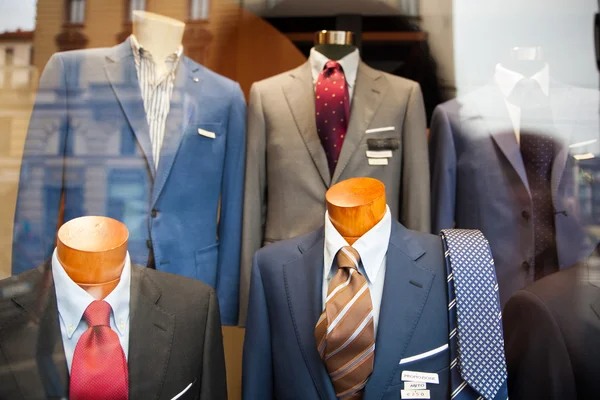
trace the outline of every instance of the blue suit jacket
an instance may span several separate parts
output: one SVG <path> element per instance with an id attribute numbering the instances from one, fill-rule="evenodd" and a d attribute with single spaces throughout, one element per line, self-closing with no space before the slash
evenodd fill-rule
<path id="1" fill-rule="evenodd" d="M 324 231 L 321 229 L 306 235 L 267 246 L 256 253 L 252 273 L 249 308 L 245 337 L 243 363 L 243 400 L 298 399 L 336 400 L 336 396 L 324 364 L 318 354 L 313 331 L 322 311 L 322 281 L 324 241 Z M 401 376 L 403 370 L 439 373 L 440 385 L 427 385 L 433 399 L 449 397 L 449 354 L 447 350 L 413 362 L 399 364 L 400 360 L 430 351 L 448 343 L 448 319 L 445 271 L 440 237 L 408 230 L 397 222 L 393 222 L 387 257 L 386 275 L 376 340 L 374 371 L 365 389 L 364 400 L 400 399 L 400 390 L 404 388 Z"/>
<path id="2" fill-rule="evenodd" d="M 177 70 L 163 144 L 157 169 L 153 157 L 148 125 L 130 44 L 129 40 L 112 48 L 94 49 L 54 54 L 43 73 L 26 140 L 16 209 L 12 273 L 16 274 L 39 265 L 50 255 L 55 243 L 61 198 L 64 192 L 64 221 L 84 215 L 100 215 L 115 218 L 125 223 L 129 230 L 129 250 L 134 264 L 146 265 L 152 247 L 157 269 L 201 280 L 217 290 L 223 324 L 237 324 L 241 220 L 245 155 L 245 100 L 238 84 L 205 68 L 186 57 L 182 58 Z M 199 129 L 215 133 L 214 138 L 199 134 Z"/>
<path id="3" fill-rule="evenodd" d="M 519 148 L 503 97 L 496 85 L 488 85 L 461 98 L 449 101 L 436 107 L 431 124 L 430 151 L 432 195 L 432 230 L 436 233 L 446 228 L 480 229 L 489 241 L 495 262 L 501 303 L 505 303 L 511 294 L 533 281 L 534 237 L 532 203 L 527 177 Z M 552 83 L 551 100 L 555 133 L 561 142 L 552 164 L 551 186 L 553 203 L 555 211 L 555 226 L 559 268 L 565 268 L 588 256 L 593 249 L 587 240 L 578 215 L 577 183 L 574 171 L 576 162 L 572 155 L 599 151 L 583 146 L 570 149 L 569 145 L 585 143 L 599 138 L 597 91 L 589 91 Z"/>

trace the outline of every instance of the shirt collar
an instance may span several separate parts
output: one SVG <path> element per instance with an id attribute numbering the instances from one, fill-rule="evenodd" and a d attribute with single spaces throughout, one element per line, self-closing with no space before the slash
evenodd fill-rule
<path id="1" fill-rule="evenodd" d="M 506 68 L 500 64 L 497 64 L 496 67 L 494 79 L 504 97 L 508 97 L 518 82 L 526 77 L 525 76 L 515 71 Z M 543 91 L 544 95 L 548 96 L 550 87 L 549 65 L 545 64 L 543 68 L 532 76 L 531 79 L 537 81 Z"/>
<path id="2" fill-rule="evenodd" d="M 346 81 L 349 87 L 354 87 L 357 75 L 358 68 L 360 60 L 360 55 L 358 49 L 355 50 L 338 61 L 343 69 Z M 311 68 L 313 83 L 316 83 L 319 76 L 326 64 L 330 59 L 318 51 L 313 47 L 310 52 L 309 61 Z"/>
<path id="3" fill-rule="evenodd" d="M 357 240 L 352 246 L 359 254 L 365 271 L 366 277 L 372 284 L 375 281 L 379 272 L 385 256 L 387 252 L 391 231 L 391 214 L 389 209 L 386 205 L 386 212 L 381 220 L 372 228 Z M 347 242 L 336 229 L 326 213 L 325 220 L 325 244 L 324 253 L 325 267 L 324 276 L 329 276 L 335 257 L 338 252 L 342 247 L 349 246 Z"/>
<path id="4" fill-rule="evenodd" d="M 136 39 L 135 35 L 131 34 L 130 37 L 130 41 L 136 65 L 138 65 L 141 58 L 143 52 L 147 53 L 152 60 L 152 54 L 147 50 L 142 47 Z M 172 64 L 171 71 L 174 71 L 183 53 L 183 47 L 181 44 L 176 51 L 169 56 L 165 62 L 171 62 Z"/>
<path id="5" fill-rule="evenodd" d="M 86 309 L 95 299 L 70 278 L 60 263 L 55 249 L 52 260 L 52 271 L 57 301 L 57 306 L 59 314 L 67 328 L 67 334 L 70 339 L 78 326 Z M 127 252 L 125 263 L 120 280 L 115 288 L 104 300 L 111 306 L 118 333 L 123 336 L 125 332 L 125 324 L 129 319 L 131 266 L 129 254 Z"/>

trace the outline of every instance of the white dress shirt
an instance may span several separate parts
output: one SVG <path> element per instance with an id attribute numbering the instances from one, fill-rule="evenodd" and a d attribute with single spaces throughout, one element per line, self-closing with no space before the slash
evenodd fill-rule
<path id="1" fill-rule="evenodd" d="M 359 254 L 361 259 L 359 269 L 367 280 L 373 306 L 374 329 L 377 333 L 378 322 L 385 278 L 386 264 L 386 258 L 391 232 L 391 214 L 388 206 L 384 217 L 372 228 L 355 242 L 352 246 Z M 324 268 L 323 273 L 322 303 L 324 311 L 330 282 L 337 272 L 337 267 L 334 263 L 335 257 L 340 249 L 349 245 L 333 225 L 326 212 L 325 225 Z"/>
<path id="2" fill-rule="evenodd" d="M 72 361 L 76 345 L 80 337 L 88 328 L 88 324 L 82 317 L 87 308 L 95 299 L 71 279 L 59 262 L 56 250 L 55 249 L 52 260 L 52 272 L 56 294 L 62 339 L 69 372 L 71 371 Z M 129 331 L 130 292 L 131 272 L 131 265 L 128 253 L 119 283 L 115 288 L 104 300 L 111 305 L 110 325 L 113 331 L 117 333 L 126 358 L 128 358 Z"/>
<path id="3" fill-rule="evenodd" d="M 167 117 L 170 110 L 170 105 L 175 79 L 175 73 L 183 52 L 183 47 L 180 45 L 176 52 L 167 57 L 164 61 L 167 67 L 166 72 L 158 77 L 156 73 L 155 63 L 151 54 L 140 45 L 132 33 L 130 40 L 140 88 L 149 127 L 150 137 L 152 145 L 153 159 L 156 168 L 158 168 L 159 162 L 160 152 L 164 138 Z"/>
<path id="4" fill-rule="evenodd" d="M 350 98 L 352 99 L 354 89 L 360 60 L 360 55 L 358 49 L 355 50 L 338 61 L 343 69 L 349 92 Z M 331 60 L 314 48 L 312 48 L 309 57 L 309 63 L 310 63 L 313 81 L 313 85 L 316 87 L 317 80 L 320 74 L 323 70 L 326 64 L 326 63 Z"/>
<path id="5" fill-rule="evenodd" d="M 495 81 L 504 97 L 504 99 L 513 128 L 518 143 L 520 143 L 520 130 L 521 108 L 509 102 L 507 99 L 518 82 L 526 77 L 521 74 L 508 69 L 497 63 L 495 74 Z M 530 78 L 537 81 L 542 89 L 543 92 L 547 97 L 549 94 L 550 81 L 549 76 L 549 67 L 547 63 L 543 68 Z"/>

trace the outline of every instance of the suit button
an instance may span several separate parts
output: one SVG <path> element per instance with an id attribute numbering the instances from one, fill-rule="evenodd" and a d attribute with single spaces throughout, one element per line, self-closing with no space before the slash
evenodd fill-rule
<path id="1" fill-rule="evenodd" d="M 525 260 L 522 264 L 522 268 L 526 270 L 528 270 L 530 268 L 530 264 L 526 261 Z"/>
<path id="2" fill-rule="evenodd" d="M 148 249 L 152 249 L 152 242 L 149 238 L 146 242 Z"/>
<path id="3" fill-rule="evenodd" d="M 151 214 L 152 218 L 156 218 L 158 214 L 158 210 L 154 209 L 151 212 Z"/>
<path id="4" fill-rule="evenodd" d="M 530 213 L 528 211 L 524 210 L 521 214 L 524 219 L 529 220 L 530 216 Z"/>

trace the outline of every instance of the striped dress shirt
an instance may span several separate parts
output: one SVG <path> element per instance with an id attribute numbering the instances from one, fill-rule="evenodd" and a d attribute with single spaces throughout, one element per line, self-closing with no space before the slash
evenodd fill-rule
<path id="1" fill-rule="evenodd" d="M 152 153 L 155 166 L 158 170 L 160 153 L 164 137 L 167 117 L 170 110 L 170 105 L 175 79 L 175 73 L 183 52 L 183 47 L 180 45 L 178 50 L 172 54 L 164 61 L 167 67 L 166 73 L 157 77 L 155 61 L 153 60 L 152 55 L 139 44 L 134 35 L 131 35 L 131 44 L 140 88 L 149 128 L 150 137 L 152 145 Z"/>

